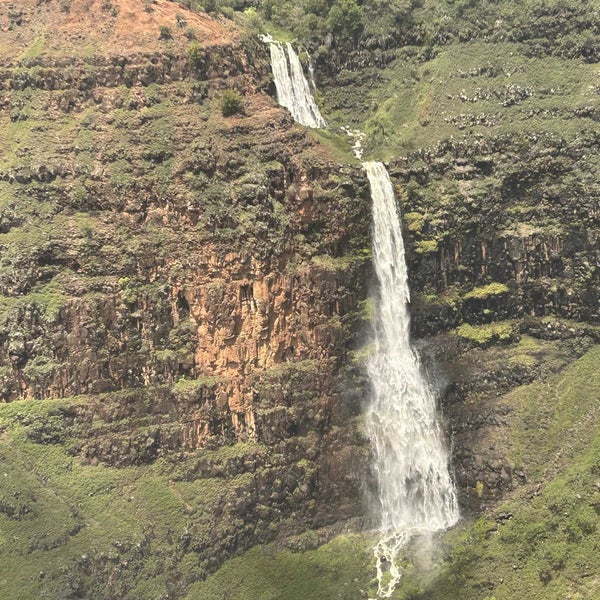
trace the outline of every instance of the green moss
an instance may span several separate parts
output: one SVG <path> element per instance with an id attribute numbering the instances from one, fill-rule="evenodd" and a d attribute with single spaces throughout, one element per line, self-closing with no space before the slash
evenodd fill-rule
<path id="1" fill-rule="evenodd" d="M 466 323 L 453 330 L 452 334 L 474 342 L 479 345 L 486 345 L 493 341 L 506 341 L 511 338 L 513 330 L 513 322 L 501 322 L 475 326 Z"/>
<path id="2" fill-rule="evenodd" d="M 56 323 L 62 308 L 68 303 L 68 296 L 59 290 L 57 290 L 53 284 L 44 287 L 43 291 L 30 293 L 19 297 L 10 297 L 0 296 L 0 321 L 6 322 L 11 316 L 16 314 L 22 309 L 29 307 L 36 307 L 40 308 L 47 323 Z"/>
<path id="3" fill-rule="evenodd" d="M 360 316 L 360 320 L 367 322 L 371 322 L 374 317 L 375 313 L 375 304 L 373 298 L 369 297 L 369 298 L 359 302 L 358 307 L 359 314 Z"/>
<path id="4" fill-rule="evenodd" d="M 423 228 L 426 221 L 426 215 L 416 212 L 408 212 L 403 215 L 402 219 L 407 229 L 412 232 L 420 232 Z"/>
<path id="5" fill-rule="evenodd" d="M 437 251 L 438 247 L 438 240 L 421 240 L 416 243 L 416 252 L 419 254 L 427 254 L 432 253 Z"/>
<path id="6" fill-rule="evenodd" d="M 312 263 L 322 269 L 333 272 L 342 273 L 350 267 L 354 261 L 355 257 L 346 255 L 339 257 L 335 257 L 328 254 L 314 256 L 311 260 Z"/>
<path id="7" fill-rule="evenodd" d="M 190 393 L 198 390 L 202 388 L 213 388 L 220 380 L 220 378 L 215 376 L 203 376 L 196 379 L 189 379 L 185 377 L 180 378 L 176 383 L 174 387 L 174 391 L 182 393 Z"/>
<path id="8" fill-rule="evenodd" d="M 349 357 L 352 362 L 359 366 L 363 367 L 368 359 L 372 356 L 375 351 L 375 346 L 371 342 L 370 344 L 366 344 L 355 350 L 349 353 Z"/>
<path id="9" fill-rule="evenodd" d="M 501 283 L 494 282 L 484 286 L 475 288 L 463 295 L 463 299 L 467 300 L 470 299 L 477 299 L 482 300 L 492 296 L 498 296 L 509 292 L 510 290 L 508 286 Z"/>
<path id="10" fill-rule="evenodd" d="M 420 296 L 421 300 L 427 304 L 432 304 L 453 306 L 462 304 L 462 300 L 458 290 L 454 287 L 450 287 L 441 294 L 427 294 Z"/>
<path id="11" fill-rule="evenodd" d="M 537 362 L 535 358 L 529 354 L 519 353 L 520 354 L 515 354 L 510 357 L 510 362 L 517 365 L 522 365 L 528 367 L 534 366 Z"/>
<path id="12" fill-rule="evenodd" d="M 594 407 L 600 392 L 600 383 L 597 375 L 594 371 L 600 359 L 600 350 L 596 349 L 589 352 L 562 375 L 553 377 L 548 383 L 532 384 L 521 389 L 514 397 L 519 407 L 518 415 L 519 419 L 513 458 L 517 464 L 526 464 L 531 473 L 539 476 L 548 466 L 548 458 L 560 451 L 561 460 L 566 460 L 585 447 L 584 441 L 597 424 L 594 415 Z M 565 440 L 565 431 L 571 428 L 581 430 L 577 436 L 569 435 L 569 439 Z M 553 399 L 548 403 L 547 398 Z"/>

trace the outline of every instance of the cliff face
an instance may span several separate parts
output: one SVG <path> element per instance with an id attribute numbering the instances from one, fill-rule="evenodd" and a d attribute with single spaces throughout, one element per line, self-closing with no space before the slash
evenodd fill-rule
<path id="1" fill-rule="evenodd" d="M 330 113 L 341 122 L 353 122 L 369 134 L 367 151 L 391 158 L 390 168 L 404 213 L 412 286 L 417 295 L 413 311 L 416 335 L 431 334 L 467 323 L 474 324 L 524 316 L 555 316 L 598 323 L 598 210 L 600 193 L 595 175 L 598 167 L 597 54 L 583 41 L 597 39 L 598 13 L 575 0 L 560 8 L 552 4 L 511 10 L 503 2 L 457 7 L 437 4 L 438 20 L 427 18 L 434 5 L 413 9 L 406 22 L 414 21 L 412 30 L 400 29 L 384 40 L 366 33 L 349 53 L 332 48 L 330 60 L 322 64 L 321 81 Z"/>
<path id="2" fill-rule="evenodd" d="M 451 328 L 465 322 L 479 324 L 503 319 L 550 315 L 590 322 L 599 322 L 597 251 L 598 196 L 593 174 L 597 160 L 595 134 L 591 131 L 571 142 L 541 129 L 526 132 L 515 141 L 514 136 L 443 144 L 430 152 L 412 155 L 394 171 L 405 186 L 408 227 L 413 237 L 413 280 L 421 295 L 415 309 L 417 331 L 422 333 Z M 433 197 L 441 199 L 434 208 L 430 205 Z"/>
<path id="3" fill-rule="evenodd" d="M 10 598 L 177 598 L 244 548 L 275 539 L 295 550 L 318 545 L 364 511 L 360 500 L 368 456 L 358 417 L 365 388 L 360 335 L 368 315 L 369 202 L 365 174 L 331 134 L 301 129 L 272 99 L 267 49 L 234 25 L 162 0 L 64 0 L 0 2 L 0 252 L 0 462 L 5 465 L 0 493 L 0 571 L 13 574 L 0 582 L 0 595 Z M 514 3 L 410 3 L 415 10 L 388 24 L 384 12 L 397 4 L 363 3 L 395 30 L 384 35 L 369 30 L 351 40 L 324 34 L 313 54 L 331 128 L 352 123 L 368 132 L 367 153 L 387 162 L 403 212 L 415 335 L 431 380 L 439 384 L 465 524 L 448 538 L 451 550 L 443 576 L 422 581 L 409 573 L 397 596 L 454 598 L 519 597 L 523 579 L 544 597 L 566 597 L 562 590 L 594 593 L 587 577 L 595 547 L 597 400 L 598 241 L 596 13 L 577 0 L 567 6 L 514 7 Z M 372 578 L 368 541 L 341 543 L 308 558 L 260 549 L 190 592 L 245 598 L 243 585 L 273 583 L 273 599 L 314 596 L 325 571 L 333 582 L 321 596 L 357 598 Z M 228 97 L 242 108 L 226 117 Z"/>
<path id="4" fill-rule="evenodd" d="M 367 154 L 387 158 L 403 213 L 411 288 L 413 327 L 432 382 L 438 382 L 443 413 L 448 425 L 455 477 L 465 522 L 444 537 L 446 555 L 435 575 L 423 574 L 417 557 L 393 597 L 430 598 L 593 597 L 598 594 L 597 565 L 585 561 L 586 549 L 598 545 L 598 411 L 598 331 L 599 309 L 598 231 L 600 190 L 598 186 L 598 11 L 577 0 L 562 3 L 412 3 L 414 10 L 388 36 L 366 35 L 370 24 L 363 20 L 365 32 L 346 44 L 331 39 L 328 49 L 315 49 L 318 79 L 331 124 L 352 124 L 368 133 Z M 361 587 L 368 585 L 368 569 L 348 560 L 355 570 L 365 572 Z M 407 550 L 409 562 L 419 550 Z"/>
<path id="5" fill-rule="evenodd" d="M 105 558 L 116 530 L 101 534 L 85 566 L 68 557 L 69 583 L 49 566 L 55 591 L 72 585 L 70 595 L 95 593 L 97 597 L 123 597 L 150 573 L 136 545 L 152 543 L 156 554 L 178 556 L 158 587 L 180 587 L 177 563 L 195 556 L 194 579 L 246 545 L 361 514 L 358 484 L 363 444 L 353 425 L 360 391 L 351 393 L 342 369 L 361 323 L 357 305 L 363 300 L 368 226 L 368 196 L 364 174 L 355 166 L 340 167 L 335 157 L 299 126 L 265 92 L 270 77 L 267 50 L 252 42 L 245 46 L 234 27 L 167 2 L 72 2 L 0 4 L 2 71 L 0 125 L 6 139 L 0 155 L 0 248 L 0 331 L 1 395 L 4 402 L 44 399 L 45 405 L 14 403 L 30 416 L 10 410 L 9 422 L 26 433 L 22 454 L 6 456 L 16 474 L 28 463 L 41 478 L 50 467 L 32 457 L 37 445 L 51 445 L 93 480 L 95 469 L 113 468 L 119 484 L 105 490 L 106 501 L 122 506 L 122 469 L 133 469 L 143 481 L 153 463 L 155 485 L 174 496 L 180 524 L 164 530 L 149 523 L 143 532 L 136 532 L 130 505 L 118 561 Z M 71 509 L 49 546 L 62 548 L 67 558 L 81 530 L 106 515 L 96 507 L 83 507 L 67 485 L 54 490 Z M 44 510 L 33 480 L 29 498 L 12 511 L 11 493 L 22 494 L 15 480 L 4 493 L 4 515 L 19 530 L 22 507 L 31 517 Z M 236 90 L 243 99 L 243 111 L 225 118 L 222 109 L 225 90 Z M 139 562 L 135 575 L 100 589 L 128 561 Z M 16 551 L 33 552 L 48 547 L 23 531 Z M 195 486 L 200 499 L 192 500 L 174 489 Z M 10 597 L 32 597 L 35 582 Z"/>

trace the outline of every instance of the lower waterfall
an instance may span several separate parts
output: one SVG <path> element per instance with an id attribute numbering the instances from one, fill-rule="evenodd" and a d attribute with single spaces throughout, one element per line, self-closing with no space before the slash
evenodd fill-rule
<path id="1" fill-rule="evenodd" d="M 400 552 L 412 537 L 429 534 L 452 526 L 459 518 L 456 496 L 448 467 L 448 457 L 437 415 L 435 397 L 421 371 L 419 358 L 410 345 L 409 289 L 402 234 L 392 183 L 384 165 L 379 162 L 365 162 L 372 198 L 373 228 L 373 258 L 378 284 L 374 322 L 374 351 L 367 365 L 372 394 L 366 413 L 366 426 L 373 450 L 374 468 L 378 483 L 381 538 L 375 548 L 380 599 L 390 597 L 401 576 L 398 560 Z"/>

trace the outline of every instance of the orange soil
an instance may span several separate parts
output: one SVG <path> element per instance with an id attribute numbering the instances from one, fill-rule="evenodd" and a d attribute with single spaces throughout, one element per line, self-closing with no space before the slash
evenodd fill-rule
<path id="1" fill-rule="evenodd" d="M 153 4 L 147 4 L 142 0 L 70 0 L 70 11 L 62 11 L 61 0 L 49 0 L 38 5 L 37 0 L 0 0 L 0 58 L 17 58 L 34 45 L 40 46 L 35 55 L 49 53 L 53 55 L 78 55 L 94 53 L 126 55 L 132 53 L 168 51 L 175 52 L 189 45 L 189 41 L 184 35 L 185 30 L 193 30 L 198 43 L 203 46 L 225 45 L 235 43 L 240 38 L 234 24 L 223 19 L 216 20 L 203 13 L 192 12 L 176 3 L 165 0 L 158 0 Z M 169 27 L 174 39 L 167 41 L 159 40 L 161 26 Z M 179 27 L 175 18 L 180 15 L 185 21 L 184 27 Z M 14 13 L 23 13 L 15 23 Z"/>

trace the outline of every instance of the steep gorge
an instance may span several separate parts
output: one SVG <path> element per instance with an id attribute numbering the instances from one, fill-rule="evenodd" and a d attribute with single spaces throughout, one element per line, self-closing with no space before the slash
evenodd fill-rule
<path id="1" fill-rule="evenodd" d="M 163 598 L 258 598 L 252 584 L 273 589 L 273 598 L 359 597 L 373 575 L 365 557 L 370 541 L 341 538 L 312 551 L 342 529 L 358 531 L 365 512 L 362 500 L 368 459 L 360 415 L 365 389 L 361 333 L 372 309 L 366 298 L 370 276 L 368 187 L 365 174 L 335 134 L 307 132 L 274 102 L 267 47 L 227 19 L 214 19 L 171 2 L 51 0 L 0 3 L 1 123 L 5 143 L 0 154 L 0 394 L 0 460 L 5 473 L 0 496 L 0 570 L 15 576 L 0 579 L 1 594 L 12 599 L 36 597 Z M 485 14 L 472 2 L 458 19 L 418 20 L 387 38 L 335 36 L 311 47 L 326 118 L 333 128 L 349 122 L 368 131 L 367 152 L 387 159 L 404 217 L 415 338 L 431 380 L 438 385 L 450 434 L 460 502 L 468 520 L 447 537 L 441 576 L 422 579 L 410 570 L 395 598 L 455 598 L 562 597 L 565 589 L 592 599 L 598 588 L 592 549 L 597 538 L 597 372 L 598 310 L 597 55 L 593 52 L 598 13 L 573 0 L 565 10 L 534 6 L 536 28 L 527 16 Z M 223 98 L 230 89 L 242 96 L 243 112 L 223 117 Z M 233 555 L 276 538 L 278 547 L 259 547 L 198 585 Z"/>

